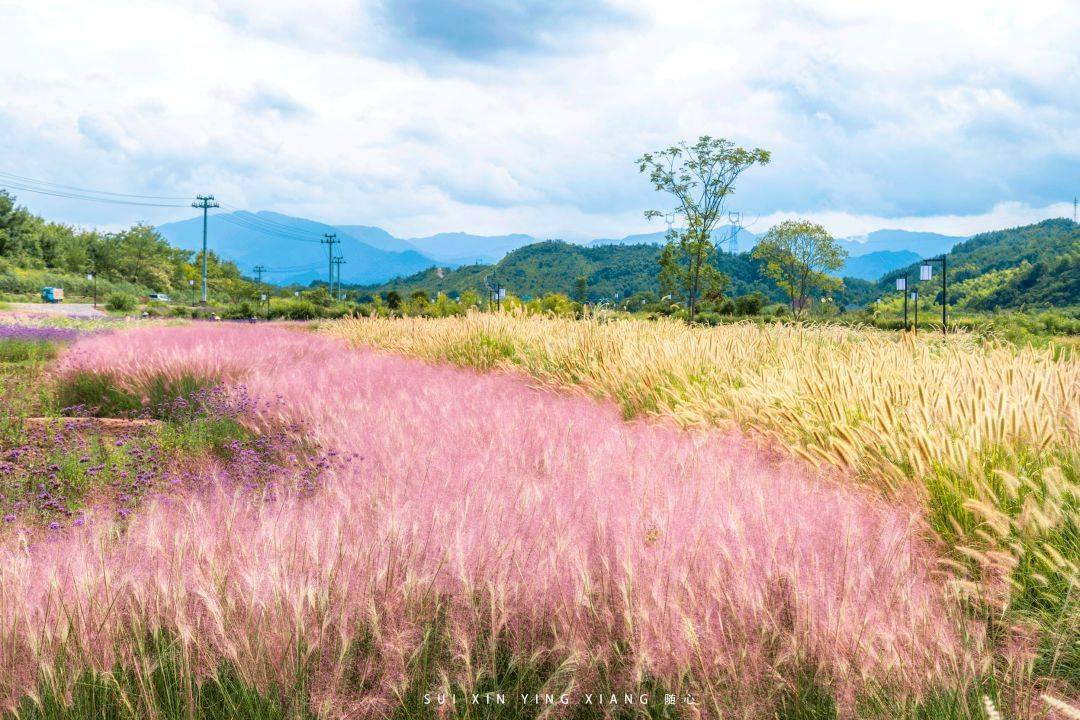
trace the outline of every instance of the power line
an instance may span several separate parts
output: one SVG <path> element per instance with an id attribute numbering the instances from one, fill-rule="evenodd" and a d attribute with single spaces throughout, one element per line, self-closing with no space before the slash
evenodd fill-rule
<path id="1" fill-rule="evenodd" d="M 190 196 L 168 196 L 146 195 L 97 190 L 40 180 L 3 171 L 0 171 L 0 177 L 10 179 L 20 183 L 76 192 L 95 195 L 104 195 L 122 198 L 129 198 L 159 200 L 188 201 Z"/>
<path id="2" fill-rule="evenodd" d="M 174 203 L 158 203 L 102 197 L 38 188 L 0 178 L 0 188 L 70 199 L 74 199 L 109 204 L 149 207 L 186 207 L 186 204 Z"/>
<path id="3" fill-rule="evenodd" d="M 304 265 L 286 266 L 264 268 L 267 273 L 272 274 L 276 274 L 284 272 L 295 272 L 315 269 L 321 267 L 321 261 Z"/>
<path id="4" fill-rule="evenodd" d="M 263 227 L 255 223 L 250 222 L 247 217 L 221 213 L 213 216 L 219 221 L 247 230 L 265 235 L 269 237 L 299 242 L 316 243 L 320 241 L 292 233 L 287 233 L 280 231 Z"/>
<path id="5" fill-rule="evenodd" d="M 275 231 L 303 235 L 308 235 L 309 232 L 314 235 L 314 231 L 306 231 L 290 224 L 280 222 L 263 217 L 261 215 L 244 210 L 225 204 L 223 204 L 223 208 L 232 211 L 244 220 L 253 224 L 262 226 Z"/>
<path id="6" fill-rule="evenodd" d="M 146 202 L 146 200 L 168 200 L 187 201 L 188 197 L 148 195 L 99 190 L 35 179 L 0 170 L 0 187 L 22 192 L 30 192 L 55 197 L 110 204 L 149 207 L 188 207 L 188 202 Z M 220 203 L 211 206 L 226 208 L 233 211 L 232 215 L 216 215 L 221 221 L 275 238 L 304 242 L 315 243 L 320 241 L 293 226 L 265 218 L 226 204 Z"/>
<path id="7" fill-rule="evenodd" d="M 308 242 L 317 242 L 306 232 L 295 227 L 263 218 L 254 213 L 234 208 L 224 203 L 222 208 L 233 211 L 231 215 L 219 215 L 222 219 L 246 226 L 249 229 L 264 232 L 265 234 Z"/>

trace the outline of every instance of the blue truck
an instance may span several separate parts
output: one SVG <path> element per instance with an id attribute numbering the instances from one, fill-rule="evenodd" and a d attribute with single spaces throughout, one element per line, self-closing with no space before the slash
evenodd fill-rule
<path id="1" fill-rule="evenodd" d="M 46 303 L 62 303 L 64 299 L 64 291 L 62 288 L 50 287 L 46 287 L 42 289 L 41 294 L 42 301 Z"/>

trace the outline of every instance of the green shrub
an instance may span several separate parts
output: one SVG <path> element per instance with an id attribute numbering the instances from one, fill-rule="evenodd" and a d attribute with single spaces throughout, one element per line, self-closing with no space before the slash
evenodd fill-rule
<path id="1" fill-rule="evenodd" d="M 323 316 L 330 319 L 339 319 L 345 317 L 352 316 L 356 310 L 356 306 L 350 303 L 340 303 L 331 307 L 324 311 Z"/>
<path id="2" fill-rule="evenodd" d="M 266 310 L 249 301 L 245 300 L 238 303 L 224 307 L 219 315 L 226 319 L 248 319 L 252 317 L 262 317 Z"/>
<path id="3" fill-rule="evenodd" d="M 737 297 L 734 301 L 735 311 L 738 315 L 747 316 L 759 314 L 766 303 L 766 298 L 762 292 L 754 292 Z"/>
<path id="4" fill-rule="evenodd" d="M 292 320 L 310 320 L 322 317 L 322 313 L 318 307 L 313 303 L 307 300 L 302 299 L 300 300 L 289 300 L 279 304 L 271 306 L 271 317 Z"/>
<path id="5" fill-rule="evenodd" d="M 701 312 L 696 314 L 695 319 L 695 323 L 713 326 L 718 325 L 721 321 L 721 315 L 715 312 Z"/>
<path id="6" fill-rule="evenodd" d="M 729 298 L 724 298 L 715 304 L 716 312 L 722 315 L 734 315 L 736 311 L 736 304 Z"/>
<path id="7" fill-rule="evenodd" d="M 54 394 L 56 409 L 62 413 L 72 408 L 103 417 L 125 417 L 136 413 L 142 406 L 140 399 L 130 392 L 119 388 L 114 378 L 109 375 L 90 372 L 79 372 L 62 377 L 57 383 Z"/>
<path id="8" fill-rule="evenodd" d="M 129 312 L 135 309 L 137 302 L 135 297 L 129 294 L 117 292 L 109 295 L 106 302 L 106 306 L 108 310 L 116 312 Z"/>
<path id="9" fill-rule="evenodd" d="M 60 411 L 71 408 L 78 408 L 80 412 L 100 417 L 133 417 L 145 411 L 158 420 L 183 420 L 187 417 L 170 417 L 170 413 L 175 412 L 170 403 L 178 398 L 188 398 L 218 383 L 215 379 L 191 375 L 183 375 L 178 378 L 168 378 L 159 374 L 146 379 L 136 388 L 125 387 L 113 374 L 82 371 L 63 376 L 57 380 L 54 390 L 55 406 Z"/>

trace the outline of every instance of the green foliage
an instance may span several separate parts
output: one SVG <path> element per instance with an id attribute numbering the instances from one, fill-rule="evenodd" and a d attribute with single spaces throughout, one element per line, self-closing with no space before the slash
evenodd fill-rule
<path id="1" fill-rule="evenodd" d="M 579 303 L 585 303 L 588 299 L 588 278 L 584 275 L 580 275 L 575 278 L 573 300 Z"/>
<path id="2" fill-rule="evenodd" d="M 191 455 L 196 455 L 208 450 L 223 458 L 228 456 L 234 442 L 250 442 L 254 434 L 235 419 L 199 417 L 186 422 L 167 422 L 159 428 L 157 436 L 163 450 Z"/>
<path id="3" fill-rule="evenodd" d="M 55 358 L 57 352 L 55 344 L 47 341 L 37 340 L 28 340 L 7 338 L 0 340 L 0 362 L 7 363 L 41 362 Z"/>
<path id="4" fill-rule="evenodd" d="M 661 291 L 685 302 L 691 322 L 697 312 L 703 296 L 713 300 L 722 294 L 730 279 L 715 267 L 717 253 L 710 236 L 691 229 L 680 232 L 673 230 L 669 233 L 667 244 L 662 248 L 658 261 L 660 269 L 658 275 Z"/>
<path id="5" fill-rule="evenodd" d="M 563 294 L 554 293 L 527 301 L 524 305 L 526 311 L 531 314 L 548 314 L 563 317 L 572 317 L 581 314 L 581 305 Z"/>
<path id="6" fill-rule="evenodd" d="M 190 397 L 217 384 L 216 378 L 187 375 L 176 378 L 157 376 L 144 379 L 138 387 L 129 387 L 121 383 L 112 374 L 83 371 L 64 375 L 58 379 L 53 390 L 55 409 L 59 414 L 76 407 L 82 414 L 100 417 L 121 418 L 133 417 L 144 412 L 157 419 L 166 420 L 174 419 L 168 414 L 175 411 L 171 403 L 176 399 Z"/>
<path id="7" fill-rule="evenodd" d="M 103 374 L 87 372 L 80 372 L 67 375 L 58 381 L 54 393 L 57 413 L 63 414 L 73 408 L 85 409 L 103 417 L 125 417 L 135 413 L 142 407 L 140 399 L 130 392 L 119 388 L 113 378 Z"/>
<path id="8" fill-rule="evenodd" d="M 55 668 L 44 669 L 35 693 L 25 697 L 14 714 L 4 716 L 30 720 L 134 720 L 151 717 L 169 720 L 315 720 L 304 693 L 273 688 L 260 691 L 243 680 L 230 664 L 222 663 L 209 675 L 198 671 L 193 654 L 175 634 L 160 630 L 145 633 L 137 627 L 129 631 L 141 637 L 131 645 L 137 649 L 132 664 L 119 664 L 110 672 L 86 670 L 71 679 L 62 659 Z M 70 682 L 71 690 L 65 688 L 66 680 Z"/>
<path id="9" fill-rule="evenodd" d="M 65 289 L 66 301 L 71 301 L 76 298 L 93 298 L 96 285 L 83 274 L 74 274 L 58 269 L 19 266 L 9 258 L 0 257 L 0 293 L 14 300 L 36 302 L 40 300 L 40 292 L 43 287 L 59 287 Z M 123 280 L 113 281 L 99 279 L 97 283 L 97 298 L 103 298 L 114 292 L 124 292 L 136 295 L 147 293 L 147 289 Z"/>
<path id="10" fill-rule="evenodd" d="M 247 300 L 242 300 L 241 302 L 225 307 L 220 315 L 224 319 L 248 319 L 252 317 L 257 317 L 262 318 L 265 314 L 265 305 Z"/>
<path id="11" fill-rule="evenodd" d="M 137 302 L 136 298 L 130 294 L 122 293 L 113 293 L 106 300 L 106 308 L 111 311 L 118 312 L 128 312 L 132 311 L 136 308 Z"/>
<path id="12" fill-rule="evenodd" d="M 324 313 L 319 307 L 309 300 L 305 299 L 295 299 L 284 301 L 280 303 L 271 303 L 270 317 L 275 318 L 300 321 L 316 319 L 322 317 Z"/>
<path id="13" fill-rule="evenodd" d="M 947 255 L 949 308 L 972 311 L 996 311 L 1004 309 L 1031 309 L 1080 306 L 1080 225 L 1068 219 L 1051 219 L 1036 224 L 977 235 L 954 247 Z M 914 264 L 884 276 L 876 285 L 877 294 L 891 297 L 897 277 L 918 278 L 918 264 Z M 940 264 L 932 280 L 911 284 L 919 289 L 920 295 L 941 306 Z"/>
<path id="14" fill-rule="evenodd" d="M 546 241 L 522 247 L 510 253 L 495 265 L 469 265 L 454 270 L 432 269 L 365 289 L 373 294 L 396 292 L 398 299 L 419 289 L 431 294 L 442 292 L 451 300 L 457 299 L 464 308 L 483 305 L 484 278 L 502 285 L 511 293 L 527 301 L 552 294 L 574 297 L 576 278 L 585 277 L 587 302 L 612 301 L 618 292 L 622 305 L 637 295 L 631 310 L 641 310 L 644 303 L 655 303 L 661 295 L 656 266 L 662 249 L 655 245 L 607 245 L 588 247 L 557 241 Z M 729 292 L 738 296 L 758 291 L 770 301 L 780 301 L 785 297 L 778 287 L 761 273 L 762 264 L 747 253 L 732 255 L 720 253 L 713 258 L 716 268 L 730 279 Z"/>
<path id="15" fill-rule="evenodd" d="M 756 292 L 740 296 L 734 299 L 734 305 L 735 313 L 742 316 L 759 315 L 766 302 L 766 297 L 760 292 Z"/>
<path id="16" fill-rule="evenodd" d="M 827 273 L 842 268 L 846 253 L 829 233 L 820 225 L 803 220 L 789 220 L 782 222 L 770 229 L 754 250 L 753 256 L 765 262 L 765 273 L 787 292 L 793 315 L 798 318 L 808 303 L 809 293 L 815 290 L 824 292 L 837 288 L 841 282 Z"/>

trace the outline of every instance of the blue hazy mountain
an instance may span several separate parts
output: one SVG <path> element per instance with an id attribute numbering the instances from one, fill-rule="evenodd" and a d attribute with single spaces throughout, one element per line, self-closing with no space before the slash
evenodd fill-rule
<path id="1" fill-rule="evenodd" d="M 344 281 L 351 284 L 376 284 L 398 277 L 405 277 L 437 265 L 450 268 L 478 263 L 490 264 L 498 262 L 509 253 L 543 240 L 527 234 L 485 236 L 454 232 L 405 239 L 396 237 L 380 227 L 361 225 L 332 225 L 266 211 L 252 213 L 240 211 L 209 216 L 210 248 L 224 258 L 235 261 L 247 275 L 259 264 L 272 269 L 263 276 L 275 284 L 306 283 L 327 278 L 327 246 L 319 242 L 325 233 L 337 233 L 341 245 L 334 248 L 346 258 L 341 274 Z M 871 280 L 923 257 L 944 253 L 966 238 L 931 233 L 896 230 L 882 230 L 838 241 L 851 255 L 841 274 Z M 161 225 L 157 228 L 170 243 L 188 250 L 201 249 L 202 219 L 198 216 L 188 220 Z M 664 243 L 665 231 L 599 239 L 575 244 L 593 247 L 608 245 L 659 245 Z M 750 252 L 760 237 L 746 228 L 738 233 L 738 251 Z M 722 226 L 713 232 L 713 239 L 726 252 L 729 248 L 731 226 Z"/>
<path id="2" fill-rule="evenodd" d="M 380 250 L 392 252 L 422 252 L 418 248 L 407 241 L 395 237 L 385 230 L 376 226 L 353 225 L 337 225 L 336 229 L 356 238 L 365 243 Z M 435 260 L 439 260 L 435 256 L 428 255 Z"/>
<path id="3" fill-rule="evenodd" d="M 386 251 L 403 252 L 412 251 L 421 253 L 442 265 L 450 267 L 478 262 L 494 263 L 515 249 L 538 242 L 538 238 L 525 234 L 518 234 L 487 236 L 474 235 L 462 232 L 443 233 L 422 237 L 406 239 L 398 238 L 378 227 L 355 225 L 338 225 L 338 229 L 355 237 L 372 246 Z"/>
<path id="4" fill-rule="evenodd" d="M 839 240 L 840 244 L 847 250 L 852 257 L 882 251 L 908 251 L 918 254 L 920 258 L 938 255 L 949 251 L 954 246 L 968 238 L 959 236 L 950 236 L 929 232 L 917 232 L 891 229 L 874 231 L 865 235 L 847 237 Z"/>
<path id="5" fill-rule="evenodd" d="M 867 280 L 875 280 L 888 273 L 916 262 L 921 259 L 921 255 L 915 252 L 904 250 L 899 251 L 883 250 L 859 255 L 849 256 L 844 265 L 835 275 L 842 277 L 852 277 Z"/>
<path id="6" fill-rule="evenodd" d="M 448 232 L 425 237 L 411 238 L 403 241 L 429 257 L 436 259 L 442 264 L 452 266 L 474 263 L 478 261 L 485 263 L 497 262 L 508 253 L 521 247 L 539 242 L 538 238 L 525 234 L 518 234 L 487 236 L 472 235 L 464 232 Z"/>
<path id="7" fill-rule="evenodd" d="M 347 259 L 341 270 L 342 281 L 353 283 L 381 282 L 400 275 L 409 275 L 436 264 L 435 260 L 413 250 L 394 251 L 381 249 L 335 227 L 309 220 L 265 211 L 257 213 L 238 212 L 210 215 L 208 223 L 209 248 L 223 258 L 235 261 L 243 272 L 251 274 L 255 266 L 262 265 L 270 269 L 264 276 L 269 281 L 280 284 L 299 283 L 304 284 L 327 277 L 328 247 L 320 242 L 325 233 L 336 233 L 341 243 L 334 248 Z M 191 219 L 162 225 L 156 229 L 172 244 L 186 250 L 200 250 L 202 242 L 202 216 Z"/>

